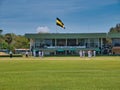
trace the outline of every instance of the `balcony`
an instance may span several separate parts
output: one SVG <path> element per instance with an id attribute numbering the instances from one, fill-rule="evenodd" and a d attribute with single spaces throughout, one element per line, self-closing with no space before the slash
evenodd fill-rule
<path id="1" fill-rule="evenodd" d="M 52 49 L 56 48 L 65 49 L 77 49 L 86 48 L 86 46 L 50 46 L 45 48 Z"/>

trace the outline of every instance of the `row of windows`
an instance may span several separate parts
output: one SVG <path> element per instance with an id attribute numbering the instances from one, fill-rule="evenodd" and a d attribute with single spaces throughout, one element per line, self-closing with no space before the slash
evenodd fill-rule
<path id="1" fill-rule="evenodd" d="M 99 46 L 101 42 L 100 39 L 66 39 L 68 40 L 64 39 L 60 39 L 54 40 L 56 39 L 49 40 L 51 39 L 48 39 L 44 40 L 36 40 L 35 43 L 36 41 L 35 46 L 37 48 L 42 48 L 52 46 L 80 46 L 93 47 L 98 47 Z"/>

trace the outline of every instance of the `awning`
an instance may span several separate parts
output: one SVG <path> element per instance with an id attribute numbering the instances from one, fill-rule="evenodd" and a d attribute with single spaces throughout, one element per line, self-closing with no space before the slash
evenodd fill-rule
<path id="1" fill-rule="evenodd" d="M 59 52 L 63 52 L 65 50 L 61 49 L 56 50 Z"/>
<path id="2" fill-rule="evenodd" d="M 97 51 L 100 51 L 100 49 L 98 48 L 94 49 Z"/>

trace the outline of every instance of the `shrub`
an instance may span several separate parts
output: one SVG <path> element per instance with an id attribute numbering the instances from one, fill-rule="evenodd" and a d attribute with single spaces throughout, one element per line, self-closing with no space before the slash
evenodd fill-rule
<path id="1" fill-rule="evenodd" d="M 13 57 L 23 57 L 23 55 L 21 54 L 13 54 Z M 0 55 L 0 57 L 10 57 L 10 55 Z"/>

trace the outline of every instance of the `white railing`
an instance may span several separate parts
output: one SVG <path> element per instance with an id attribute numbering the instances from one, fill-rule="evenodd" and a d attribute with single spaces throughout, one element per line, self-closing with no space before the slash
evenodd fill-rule
<path id="1" fill-rule="evenodd" d="M 48 46 L 50 47 L 46 47 L 49 48 L 86 48 L 86 46 Z"/>

